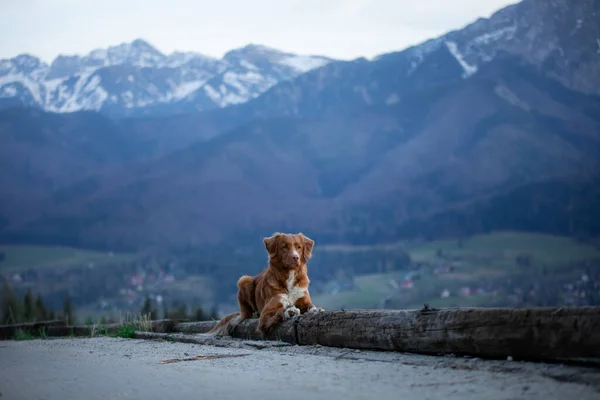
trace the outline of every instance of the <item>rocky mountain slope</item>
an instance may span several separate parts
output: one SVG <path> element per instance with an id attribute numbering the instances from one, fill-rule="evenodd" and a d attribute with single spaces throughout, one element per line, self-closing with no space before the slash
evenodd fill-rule
<path id="1" fill-rule="evenodd" d="M 393 105 L 403 98 L 410 98 L 413 91 L 458 79 L 469 79 L 480 69 L 500 56 L 507 54 L 520 58 L 534 66 L 542 75 L 560 81 L 565 87 L 588 94 L 600 95 L 600 0 L 581 0 L 576 3 L 566 0 L 524 0 L 495 13 L 488 19 L 480 19 L 464 28 L 401 51 L 381 55 L 370 62 L 365 59 L 332 63 L 274 87 L 250 105 L 257 115 L 270 116 L 277 112 L 283 115 L 307 116 L 371 105 Z"/>
<path id="2" fill-rule="evenodd" d="M 135 158 L 140 150 L 116 124 L 99 114 L 92 112 L 77 112 L 63 115 L 48 113 L 35 109 L 17 109 L 0 110 L 0 226 L 9 221 L 21 221 L 44 212 L 49 204 L 46 200 L 50 194 L 65 186 L 76 182 L 86 176 L 99 173 L 106 168 L 119 167 Z"/>
<path id="3" fill-rule="evenodd" d="M 368 62 L 362 58 L 350 63 L 332 63 L 329 70 L 319 68 L 334 61 L 326 57 L 295 55 L 257 45 L 251 45 L 231 51 L 219 60 L 194 53 L 176 52 L 165 56 L 142 39 L 104 49 L 95 50 L 84 56 L 59 56 L 49 66 L 33 56 L 24 54 L 9 60 L 0 60 L 0 107 L 19 105 L 35 105 L 52 112 L 70 112 L 80 110 L 102 111 L 113 116 L 170 115 L 244 103 L 277 86 L 285 101 L 281 107 L 306 96 L 327 101 L 319 94 L 338 82 L 336 75 L 351 74 L 355 66 L 365 79 L 346 88 L 348 93 L 335 95 L 358 97 L 364 102 L 395 102 L 402 93 L 387 91 L 370 78 L 386 71 L 373 70 L 369 75 L 358 65 Z M 462 77 L 467 78 L 502 51 L 522 57 L 568 87 L 582 92 L 600 94 L 600 6 L 597 0 L 580 0 L 576 6 L 567 0 L 525 0 L 497 12 L 488 19 L 482 18 L 463 28 L 400 52 L 382 55 L 369 65 L 385 68 L 386 64 L 399 81 L 412 82 L 422 63 L 433 53 L 446 50 L 459 62 Z M 318 70 L 305 80 L 317 86 L 307 88 L 309 95 L 297 91 L 298 84 L 278 86 L 280 82 L 287 81 L 314 69 Z M 287 112 L 294 112 L 295 107 L 288 107 Z M 275 104 L 282 99 L 271 98 Z"/>
<path id="4" fill-rule="evenodd" d="M 331 63 L 270 87 L 254 100 L 207 111 L 154 118 L 130 118 L 113 123 L 135 152 L 119 167 L 109 162 L 97 166 L 99 173 L 89 173 L 48 192 L 39 211 L 20 219 L 18 208 L 3 214 L 5 240 L 59 241 L 105 247 L 185 246 L 280 230 L 305 230 L 324 241 L 390 240 L 407 221 L 430 216 L 456 205 L 501 195 L 516 188 L 567 175 L 576 176 L 597 168 L 600 162 L 600 101 L 596 75 L 591 73 L 600 62 L 592 17 L 600 0 L 583 0 L 565 9 L 566 1 L 525 0 L 474 24 L 403 51 L 382 55 L 371 61 L 363 59 Z M 3 162 L 26 174 L 27 170 L 7 152 Z M 19 137 L 17 126 L 9 137 Z"/>
<path id="5" fill-rule="evenodd" d="M 0 60 L 0 107 L 19 105 L 37 106 L 47 111 L 63 113 L 84 110 L 102 111 L 112 116 L 119 116 L 167 114 L 195 110 L 203 110 L 245 102 L 256 97 L 272 86 L 282 81 L 293 78 L 311 69 L 322 66 L 332 60 L 324 57 L 296 55 L 257 45 L 251 45 L 228 52 L 221 60 L 195 53 L 176 52 L 166 56 L 142 39 L 104 49 L 97 49 L 84 56 L 58 56 L 49 66 L 32 55 L 23 54 L 8 60 Z"/>
<path id="6" fill-rule="evenodd" d="M 445 45 L 453 52 L 464 67 L 466 75 L 474 73 L 481 65 L 494 59 L 499 52 L 507 52 L 523 58 L 541 70 L 545 75 L 558 80 L 569 88 L 589 94 L 600 94 L 600 5 L 598 0 L 579 0 L 575 2 L 567 0 L 525 0 L 496 12 L 489 20 L 482 18 L 462 29 L 451 32 L 440 38 L 431 40 L 424 45 L 418 46 L 413 50 L 418 54 L 423 47 L 430 49 Z"/>
<path id="7" fill-rule="evenodd" d="M 399 238 L 412 238 L 416 236 L 428 239 L 466 236 L 498 230 L 508 230 L 538 232 L 575 237 L 581 241 L 600 235 L 600 170 L 592 170 L 582 173 L 558 177 L 520 186 L 500 194 L 455 205 L 422 218 L 411 219 L 396 227 L 392 234 Z"/>
<path id="8" fill-rule="evenodd" d="M 566 0 L 525 0 L 496 12 L 488 19 L 480 19 L 461 29 L 398 52 L 383 54 L 371 61 L 361 58 L 350 61 L 337 61 L 307 72 L 294 79 L 275 85 L 253 101 L 227 107 L 212 113 L 191 113 L 153 120 L 151 128 L 145 121 L 128 122 L 131 129 L 139 132 L 140 128 L 170 132 L 170 140 L 177 141 L 180 136 L 188 139 L 195 136 L 199 139 L 211 137 L 236 125 L 241 125 L 257 118 L 270 118 L 290 116 L 300 118 L 348 114 L 367 106 L 390 107 L 404 99 L 410 100 L 412 93 L 440 84 L 469 79 L 487 64 L 499 57 L 507 55 L 522 59 L 545 77 L 556 80 L 569 89 L 591 95 L 600 95 L 600 52 L 600 26 L 596 18 L 600 13 L 600 0 L 581 0 L 575 5 Z"/>
<path id="9" fill-rule="evenodd" d="M 387 107 L 366 107 L 352 114 L 299 119 L 291 117 L 252 121 L 209 140 L 174 152 L 155 160 L 147 160 L 80 180 L 54 192 L 46 216 L 11 226 L 8 233 L 44 232 L 51 239 L 66 234 L 87 238 L 94 244 L 110 247 L 122 245 L 177 245 L 223 241 L 227 235 L 286 229 L 306 230 L 333 241 L 345 241 L 348 237 L 365 236 L 391 237 L 395 224 L 440 210 L 454 204 L 563 174 L 578 174 L 598 165 L 600 158 L 600 99 L 564 88 L 560 83 L 538 74 L 534 67 L 519 59 L 508 57 L 487 64 L 469 80 L 460 80 L 413 93 L 412 97 Z"/>

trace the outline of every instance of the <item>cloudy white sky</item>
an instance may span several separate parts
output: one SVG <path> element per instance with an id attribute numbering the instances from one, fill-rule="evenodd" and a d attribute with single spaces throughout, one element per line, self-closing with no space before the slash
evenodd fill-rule
<path id="1" fill-rule="evenodd" d="M 0 0 L 0 58 L 9 58 L 22 53 L 34 54 L 49 62 L 59 54 L 84 54 L 94 49 L 131 41 L 137 38 L 145 39 L 163 52 L 169 53 L 175 50 L 196 51 L 219 58 L 230 49 L 241 47 L 249 43 L 261 44 L 302 54 L 320 54 L 342 59 L 352 59 L 360 56 L 371 57 L 384 52 L 398 50 L 465 25 L 480 17 L 487 17 L 500 8 L 517 1 L 493 0 L 212 0 Z"/>

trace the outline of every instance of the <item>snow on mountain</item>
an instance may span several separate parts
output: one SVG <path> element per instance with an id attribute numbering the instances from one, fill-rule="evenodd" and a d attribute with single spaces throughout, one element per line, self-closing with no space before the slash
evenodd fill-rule
<path id="1" fill-rule="evenodd" d="M 576 7 L 568 0 L 524 0 L 497 11 L 489 18 L 481 18 L 461 29 L 456 30 L 406 50 L 415 62 L 410 70 L 415 71 L 426 55 L 445 45 L 464 70 L 463 78 L 467 78 L 474 74 L 482 64 L 492 61 L 500 52 L 514 54 L 547 71 L 547 75 L 553 77 L 569 88 L 589 94 L 600 94 L 600 58 L 588 56 L 592 50 L 600 47 L 600 25 L 598 21 L 600 14 L 600 0 L 579 0 Z"/>
<path id="2" fill-rule="evenodd" d="M 21 55 L 9 60 L 0 60 L 0 107 L 19 103 L 57 112 L 67 112 L 85 109 L 102 111 L 114 116 L 163 115 L 222 107 L 246 102 L 257 97 L 274 86 L 334 61 L 326 57 L 294 54 L 254 44 L 229 51 L 221 60 L 195 53 L 178 51 L 166 56 L 146 42 L 139 40 L 93 51 L 84 56 L 59 56 L 49 65 L 30 55 Z M 398 74 L 398 79 L 412 79 L 415 75 L 422 76 L 432 56 L 440 56 L 439 61 L 447 71 L 458 65 L 462 70 L 462 79 L 468 79 L 479 72 L 482 66 L 504 52 L 522 57 L 571 89 L 590 94 L 600 94 L 600 59 L 589 54 L 600 54 L 600 26 L 597 22 L 600 11 L 600 0 L 580 0 L 577 7 L 570 6 L 570 0 L 524 0 L 496 12 L 489 18 L 481 18 L 462 28 L 399 52 L 384 54 L 374 60 L 389 59 L 389 74 Z M 381 90 L 365 83 L 357 89 L 366 99 L 370 98 L 369 90 Z"/>
<path id="3" fill-rule="evenodd" d="M 251 45 L 231 51 L 222 59 L 217 59 L 193 52 L 174 52 L 166 56 L 144 40 L 139 39 L 132 42 L 95 50 L 84 56 L 74 55 L 60 55 L 49 65 L 30 55 L 20 55 L 10 60 L 0 60 L 0 99 L 16 99 L 19 103 L 29 106 L 39 106 L 45 110 L 59 113 L 86 110 L 105 111 L 116 116 L 133 115 L 162 106 L 169 106 L 173 112 L 188 109 L 206 109 L 242 103 L 256 97 L 280 81 L 286 80 L 329 63 L 330 59 L 323 57 L 291 54 L 263 46 Z"/>
<path id="4" fill-rule="evenodd" d="M 204 84 L 202 90 L 194 93 L 187 101 L 197 104 L 202 104 L 208 101 L 215 103 L 220 107 L 225 107 L 229 105 L 242 103 L 256 97 L 276 84 L 325 65 L 333 60 L 325 57 L 298 55 L 284 52 L 261 45 L 250 44 L 242 48 L 230 51 L 224 56 L 223 60 L 229 67 L 220 74 L 216 75 Z"/>
<path id="5" fill-rule="evenodd" d="M 283 64 L 287 65 L 299 71 L 306 72 L 310 70 L 318 68 L 328 63 L 324 58 L 319 58 L 307 56 L 295 55 L 289 55 L 282 58 L 279 62 Z"/>
<path id="6" fill-rule="evenodd" d="M 467 78 L 477 72 L 478 68 L 477 66 L 471 65 L 466 62 L 463 56 L 460 52 L 456 43 L 451 41 L 446 41 L 445 43 L 449 51 L 453 55 L 464 70 L 463 78 Z"/>
<path id="7" fill-rule="evenodd" d="M 487 19 L 481 18 L 459 30 L 452 31 L 444 35 L 406 49 L 404 53 L 412 60 L 407 75 L 409 76 L 416 71 L 427 56 L 443 47 L 447 49 L 464 71 L 463 78 L 467 79 L 477 72 L 482 64 L 493 60 L 496 55 L 508 42 L 512 41 L 517 30 L 518 18 L 518 3 L 500 10 Z M 523 2 L 529 2 L 532 0 L 526 0 Z"/>

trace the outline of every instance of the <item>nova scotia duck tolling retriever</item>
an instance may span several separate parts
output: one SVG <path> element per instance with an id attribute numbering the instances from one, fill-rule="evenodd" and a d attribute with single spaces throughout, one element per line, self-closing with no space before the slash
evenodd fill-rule
<path id="1" fill-rule="evenodd" d="M 219 321 L 216 326 L 209 331 L 209 335 L 230 335 L 237 324 L 245 320 L 259 316 L 258 331 L 265 335 L 270 335 L 275 327 L 280 323 L 297 315 L 325 311 L 313 304 L 308 290 L 309 280 L 307 273 L 307 260 L 311 258 L 312 252 L 315 242 L 301 233 L 293 234 L 276 233 L 272 236 L 262 240 L 268 253 L 268 267 L 256 276 L 243 275 L 237 282 L 238 290 L 237 298 L 240 311 L 226 316 Z"/>

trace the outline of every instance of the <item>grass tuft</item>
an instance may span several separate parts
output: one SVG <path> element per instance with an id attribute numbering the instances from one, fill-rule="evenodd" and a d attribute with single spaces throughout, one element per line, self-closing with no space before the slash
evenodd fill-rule
<path id="1" fill-rule="evenodd" d="M 25 340 L 31 340 L 35 339 L 34 335 L 30 332 L 26 330 L 21 329 L 17 329 L 19 330 L 16 330 L 14 335 L 13 338 L 15 340 L 20 340 L 18 341 Z"/>

